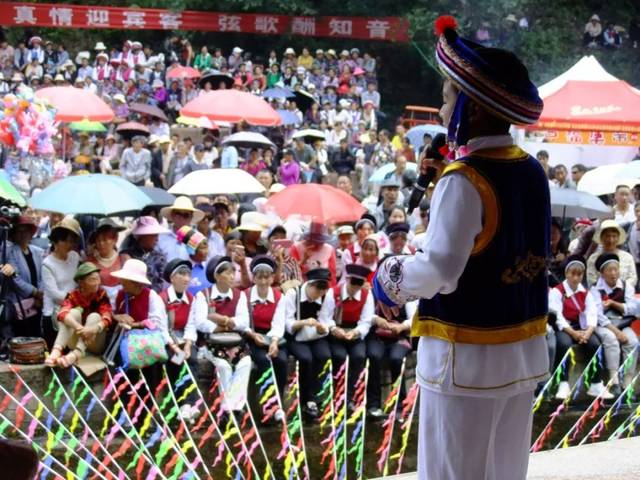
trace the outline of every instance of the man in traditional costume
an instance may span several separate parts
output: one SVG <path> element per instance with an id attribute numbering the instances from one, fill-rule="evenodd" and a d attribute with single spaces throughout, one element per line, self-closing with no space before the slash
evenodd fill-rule
<path id="1" fill-rule="evenodd" d="M 419 308 L 412 325 L 412 334 L 419 337 L 417 376 L 421 389 L 418 478 L 432 480 L 525 480 L 527 470 L 532 422 L 531 408 L 535 386 L 547 377 L 548 359 L 545 338 L 548 306 L 545 261 L 549 248 L 550 212 L 548 183 L 541 165 L 514 144 L 509 132 L 511 124 L 524 125 L 536 123 L 544 105 L 523 64 L 509 51 L 484 47 L 459 37 L 453 17 L 442 17 L 435 22 L 438 36 L 436 59 L 446 79 L 443 91 L 444 103 L 441 114 L 451 137 L 466 155 L 445 167 L 435 189 L 431 204 L 431 217 L 421 252 L 413 256 L 391 256 L 380 265 L 373 283 L 374 294 L 389 315 L 399 305 L 420 298 Z M 422 161 L 423 171 L 434 162 Z"/>

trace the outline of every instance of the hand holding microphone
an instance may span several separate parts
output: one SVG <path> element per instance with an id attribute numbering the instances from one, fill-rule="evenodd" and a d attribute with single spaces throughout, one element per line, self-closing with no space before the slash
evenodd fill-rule
<path id="1" fill-rule="evenodd" d="M 444 167 L 444 159 L 448 152 L 448 147 L 445 133 L 438 133 L 435 137 L 429 147 L 424 150 L 420 156 L 419 162 L 420 174 L 414 187 L 408 202 L 408 214 L 410 214 L 420 203 L 430 182 L 434 180 Z"/>

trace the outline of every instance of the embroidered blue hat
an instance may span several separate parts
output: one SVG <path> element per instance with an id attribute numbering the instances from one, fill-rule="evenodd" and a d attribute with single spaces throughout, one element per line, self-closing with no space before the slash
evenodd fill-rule
<path id="1" fill-rule="evenodd" d="M 542 112 L 543 103 L 534 84 L 529 79 L 528 71 L 514 53 L 501 49 L 484 47 L 469 40 L 460 37 L 456 31 L 457 23 L 452 16 L 440 16 L 435 23 L 435 33 L 439 37 L 436 50 L 436 60 L 443 74 L 452 81 L 459 90 L 497 116 L 512 124 L 521 125 L 530 125 L 536 123 Z"/>

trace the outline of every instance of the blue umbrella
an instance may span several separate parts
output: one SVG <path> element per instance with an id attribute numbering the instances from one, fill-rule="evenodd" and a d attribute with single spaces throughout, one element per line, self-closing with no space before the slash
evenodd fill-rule
<path id="1" fill-rule="evenodd" d="M 290 90 L 286 88 L 275 87 L 271 88 L 265 90 L 262 94 L 263 97 L 268 98 L 276 99 L 280 98 L 284 99 L 291 98 L 295 97 L 295 94 Z"/>
<path id="2" fill-rule="evenodd" d="M 299 123 L 300 123 L 300 121 L 297 115 L 293 112 L 286 110 L 277 110 L 277 112 L 280 116 L 282 121 L 282 125 L 286 126 L 291 125 L 295 125 Z"/>
<path id="3" fill-rule="evenodd" d="M 447 130 L 443 127 L 439 125 L 431 124 L 421 124 L 423 125 L 418 125 L 410 129 L 406 134 L 411 144 L 417 152 L 423 144 L 423 138 L 424 134 L 429 133 L 433 137 L 439 133 L 447 133 Z"/>
<path id="4" fill-rule="evenodd" d="M 381 183 L 385 178 L 388 175 L 395 170 L 396 166 L 394 163 L 388 163 L 377 170 L 369 177 L 368 181 L 371 183 Z M 417 171 L 417 164 L 412 162 L 407 162 L 406 170 Z"/>
<path id="5" fill-rule="evenodd" d="M 152 203 L 151 199 L 136 186 L 120 177 L 111 175 L 97 174 L 88 174 L 69 177 L 55 182 L 31 198 L 30 205 L 35 209 L 51 211 L 67 214 L 89 214 L 99 216 L 110 216 L 125 212 L 139 211 L 144 207 Z"/>

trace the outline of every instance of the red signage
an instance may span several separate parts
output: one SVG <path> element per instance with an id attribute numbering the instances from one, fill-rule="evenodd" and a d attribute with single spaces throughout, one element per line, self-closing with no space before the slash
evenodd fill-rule
<path id="1" fill-rule="evenodd" d="M 6 26 L 27 27 L 86 28 L 96 29 L 105 28 L 134 30 L 138 29 L 231 32 L 280 35 L 289 34 L 298 36 L 343 38 L 405 42 L 409 40 L 409 23 L 406 18 L 396 17 L 317 17 L 262 14 L 200 12 L 196 11 L 175 11 L 155 9 L 123 8 L 53 4 L 2 2 L 0 9 L 0 24 Z"/>

